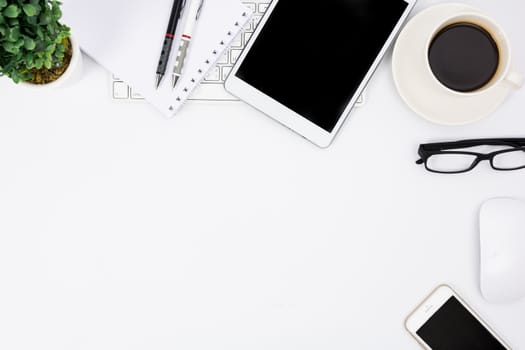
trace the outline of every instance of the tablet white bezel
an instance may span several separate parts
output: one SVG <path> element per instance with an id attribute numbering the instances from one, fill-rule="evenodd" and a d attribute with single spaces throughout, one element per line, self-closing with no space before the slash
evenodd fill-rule
<path id="1" fill-rule="evenodd" d="M 390 46 L 415 4 L 417 0 L 404 0 L 408 5 L 405 11 L 389 36 L 368 72 L 343 112 L 339 117 L 337 123 L 332 132 L 328 132 L 294 111 L 285 106 L 274 99 L 258 90 L 236 76 L 238 69 L 242 64 L 248 53 L 261 32 L 279 0 L 273 0 L 271 4 L 249 42 L 233 68 L 225 83 L 226 90 L 274 119 L 320 147 L 325 148 L 331 144 L 353 107 L 359 98 L 387 50 Z"/>

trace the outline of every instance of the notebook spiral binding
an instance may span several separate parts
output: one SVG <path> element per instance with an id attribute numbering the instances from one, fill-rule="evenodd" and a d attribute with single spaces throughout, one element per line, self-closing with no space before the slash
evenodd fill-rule
<path id="1" fill-rule="evenodd" d="M 201 67 L 193 74 L 195 74 L 189 81 L 191 82 L 191 86 L 186 85 L 175 99 L 177 103 L 169 106 L 168 109 L 172 117 L 176 114 L 179 109 L 183 106 L 188 99 L 190 95 L 200 82 L 204 79 L 205 75 L 209 71 L 232 42 L 236 36 L 240 34 L 243 28 L 249 20 L 251 16 L 248 12 L 243 12 L 240 19 L 233 24 L 234 27 L 225 33 L 225 38 L 219 42 L 217 46 L 210 52 L 211 54 L 210 58 L 206 59 L 204 63 L 207 68 Z"/>

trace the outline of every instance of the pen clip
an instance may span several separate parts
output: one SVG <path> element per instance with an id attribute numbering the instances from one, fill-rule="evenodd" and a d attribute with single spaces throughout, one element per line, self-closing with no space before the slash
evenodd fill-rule
<path id="1" fill-rule="evenodd" d="M 187 2 L 187 0 L 183 0 L 181 7 L 181 10 L 179 15 L 179 19 L 183 17 L 183 10 L 185 9 Z"/>
<path id="2" fill-rule="evenodd" d="M 201 0 L 201 2 L 198 9 L 197 14 L 196 20 L 198 20 L 200 16 L 201 12 L 202 9 L 204 4 L 204 0 Z"/>

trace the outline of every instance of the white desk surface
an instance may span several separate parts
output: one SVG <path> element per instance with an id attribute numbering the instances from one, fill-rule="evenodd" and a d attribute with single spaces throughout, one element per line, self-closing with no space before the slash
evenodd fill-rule
<path id="1" fill-rule="evenodd" d="M 244 104 L 190 103 L 177 118 L 167 121 L 147 105 L 113 103 L 108 97 L 108 73 L 87 59 L 83 81 L 68 90 L 37 93 L 14 88 L 5 78 L 0 81 L 0 348 L 10 350 L 85 350 L 178 349 L 182 350 L 311 349 L 419 349 L 403 327 L 405 316 L 439 283 L 451 283 L 515 349 L 525 349 L 525 301 L 501 306 L 487 304 L 479 293 L 477 211 L 484 200 L 497 196 L 525 197 L 525 172 L 497 173 L 484 164 L 469 174 L 454 176 L 431 175 L 415 164 L 417 145 L 422 142 L 480 137 L 525 136 L 525 88 L 513 95 L 498 112 L 482 122 L 467 127 L 441 127 L 426 122 L 408 110 L 393 88 L 389 56 L 370 83 L 366 106 L 355 111 L 330 150 L 319 149 Z M 525 72 L 524 5 L 520 0 L 490 1 L 467 1 L 479 6 L 502 23 L 514 44 L 516 65 Z M 416 12 L 432 2 L 421 1 Z"/>

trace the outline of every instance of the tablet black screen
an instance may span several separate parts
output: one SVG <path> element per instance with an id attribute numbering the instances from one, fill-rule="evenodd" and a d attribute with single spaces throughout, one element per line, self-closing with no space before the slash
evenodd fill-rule
<path id="1" fill-rule="evenodd" d="M 408 3 L 402 0 L 280 0 L 236 74 L 238 78 L 329 132 L 333 130 L 342 114 L 370 69 L 379 53 L 407 7 Z"/>

